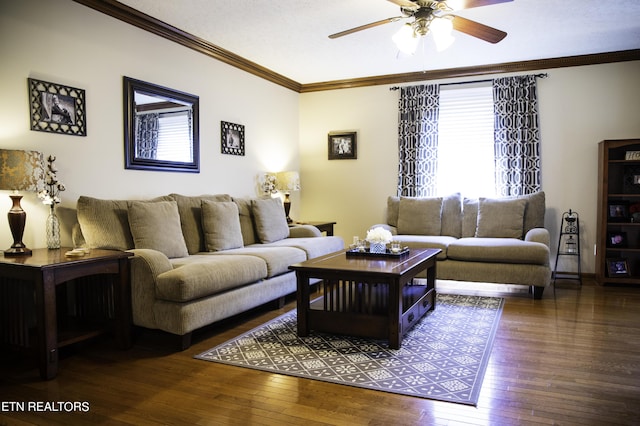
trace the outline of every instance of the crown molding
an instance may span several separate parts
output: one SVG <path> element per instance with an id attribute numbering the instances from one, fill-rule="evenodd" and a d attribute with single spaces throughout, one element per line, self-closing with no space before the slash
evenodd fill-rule
<path id="1" fill-rule="evenodd" d="M 640 60 L 640 49 L 555 58 L 495 64 L 467 67 L 433 70 L 409 73 L 378 76 L 305 84 L 301 85 L 301 93 L 362 87 L 378 85 L 397 84 L 413 82 L 465 77 L 474 77 L 492 74 L 498 74 L 579 66 Z"/>
<path id="2" fill-rule="evenodd" d="M 436 70 L 359 78 L 304 84 L 295 81 L 222 48 L 127 6 L 115 0 L 73 0 L 73 1 L 194 50 L 271 82 L 299 93 L 304 93 L 380 85 L 399 84 L 413 82 L 508 73 L 619 62 L 640 60 L 640 49 L 545 59 Z"/>
<path id="3" fill-rule="evenodd" d="M 247 72 L 269 81 L 300 93 L 301 84 L 284 76 L 270 70 L 209 42 L 186 32 L 114 0 L 72 0 L 75 2 L 86 6 L 122 21 L 172 41 Z"/>

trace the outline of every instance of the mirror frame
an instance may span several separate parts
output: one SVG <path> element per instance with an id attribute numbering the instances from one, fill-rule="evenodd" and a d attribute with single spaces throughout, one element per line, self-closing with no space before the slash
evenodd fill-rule
<path id="1" fill-rule="evenodd" d="M 125 169 L 183 172 L 199 173 L 200 169 L 199 152 L 199 97 L 194 95 L 124 76 L 123 80 L 124 100 L 124 137 L 125 159 Z M 193 116 L 192 122 L 193 128 L 192 142 L 193 146 L 193 161 L 187 162 L 170 161 L 138 158 L 135 157 L 135 97 L 136 92 L 152 96 L 159 96 L 192 104 Z"/>

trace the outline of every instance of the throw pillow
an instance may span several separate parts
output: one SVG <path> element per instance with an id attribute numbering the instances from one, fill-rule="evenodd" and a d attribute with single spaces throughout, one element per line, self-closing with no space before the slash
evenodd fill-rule
<path id="1" fill-rule="evenodd" d="M 279 198 L 262 198 L 260 199 L 252 199 L 252 208 L 255 220 L 256 232 L 261 243 L 268 243 L 278 241 L 289 237 L 289 228 L 284 210 L 283 204 Z"/>
<path id="2" fill-rule="evenodd" d="M 527 202 L 523 199 L 496 199 L 480 198 L 478 204 L 478 219 L 476 233 L 476 237 L 501 238 L 522 238 L 523 234 L 524 216 L 525 209 Z"/>
<path id="3" fill-rule="evenodd" d="M 180 217 L 182 231 L 189 253 L 192 254 L 206 250 L 202 226 L 202 219 L 201 204 L 203 200 L 228 202 L 232 200 L 230 196 L 226 194 L 191 196 L 187 196 L 173 193 L 175 194 L 170 194 L 171 199 L 176 200 Z"/>
<path id="4" fill-rule="evenodd" d="M 127 200 L 105 200 L 84 196 L 80 196 L 77 203 L 77 208 L 78 222 L 84 238 L 88 246 L 92 248 L 120 250 L 127 250 L 134 247 L 133 239 L 130 231 L 127 214 Z"/>
<path id="5" fill-rule="evenodd" d="M 239 212 L 236 203 L 232 202 L 215 202 L 204 200 L 202 203 L 202 220 L 206 249 L 209 251 L 219 251 L 243 247 L 243 240 L 240 225 Z"/>
<path id="6" fill-rule="evenodd" d="M 162 252 L 169 258 L 176 258 L 189 256 L 182 232 L 177 204 L 175 201 L 144 202 L 134 201 L 128 203 L 128 216 L 130 229 L 136 249 L 153 249 Z"/>
<path id="7" fill-rule="evenodd" d="M 419 198 L 401 197 L 399 202 L 398 225 L 398 234 L 403 235 L 427 235 L 438 236 L 441 232 L 441 219 L 442 203 L 443 199 L 441 197 L 427 198 Z"/>

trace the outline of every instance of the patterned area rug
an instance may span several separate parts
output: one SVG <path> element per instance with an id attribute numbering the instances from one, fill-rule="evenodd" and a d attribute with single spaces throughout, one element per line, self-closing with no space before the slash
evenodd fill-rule
<path id="1" fill-rule="evenodd" d="M 406 334 L 399 350 L 389 349 L 386 341 L 317 333 L 301 338 L 297 336 L 296 309 L 240 336 L 196 356 L 199 359 L 300 377 L 425 398 L 472 405 L 476 405 L 504 303 L 502 298 L 438 294 L 435 310 L 429 313 Z"/>

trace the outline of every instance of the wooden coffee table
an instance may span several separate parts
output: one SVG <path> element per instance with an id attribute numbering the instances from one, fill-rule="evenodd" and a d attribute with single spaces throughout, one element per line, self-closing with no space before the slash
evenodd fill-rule
<path id="1" fill-rule="evenodd" d="M 344 251 L 330 254 L 289 266 L 297 273 L 297 327 L 299 336 L 307 336 L 311 330 L 333 333 L 384 339 L 388 339 L 390 348 L 400 349 L 403 335 L 424 315 L 435 308 L 436 290 L 435 292 L 436 260 L 439 249 L 411 249 L 409 253 L 399 258 L 379 257 L 351 257 Z M 312 279 L 320 279 L 324 297 L 310 302 L 310 284 Z M 413 285 L 413 278 L 426 269 L 427 285 Z"/>

